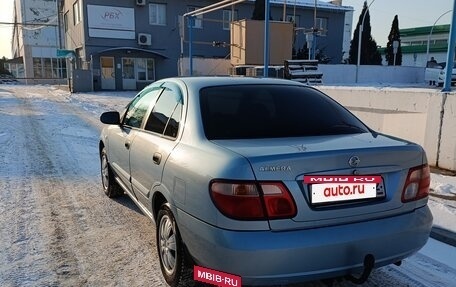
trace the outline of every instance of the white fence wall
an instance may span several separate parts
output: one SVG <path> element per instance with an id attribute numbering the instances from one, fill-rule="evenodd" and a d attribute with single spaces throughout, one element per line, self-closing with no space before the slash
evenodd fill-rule
<path id="1" fill-rule="evenodd" d="M 321 64 L 317 67 L 323 74 L 323 83 L 327 85 L 340 84 L 346 85 L 365 84 L 385 85 L 392 84 L 408 85 L 413 84 L 424 84 L 424 74 L 425 68 L 421 67 L 403 66 L 384 66 L 360 65 L 358 72 L 358 83 L 356 80 L 357 65 L 337 65 Z M 231 65 L 229 59 L 217 59 L 193 57 L 193 75 L 228 75 Z M 178 64 L 180 76 L 189 76 L 189 59 L 185 57 L 180 59 Z"/>
<path id="2" fill-rule="evenodd" d="M 442 132 L 440 146 L 439 166 L 455 171 L 456 169 L 456 94 L 448 94 L 444 101 L 443 119 L 442 128 Z"/>
<path id="3" fill-rule="evenodd" d="M 426 89 L 424 81 L 424 68 L 418 67 L 359 66 L 359 80 L 356 84 L 356 65 L 319 65 L 319 70 L 323 71 L 323 80 L 324 86 L 317 87 L 338 101 L 349 109 L 373 129 L 379 132 L 389 134 L 415 142 L 423 146 L 427 153 L 429 164 L 450 170 L 456 171 L 456 93 L 442 93 L 437 89 Z M 194 58 L 194 75 L 227 75 L 230 67 L 229 60 L 217 59 L 202 59 Z M 179 64 L 181 68 L 181 75 L 188 75 L 188 59 L 184 58 Z M 415 85 L 421 88 L 408 88 Z M 393 88 L 392 86 L 401 87 L 405 88 Z"/>
<path id="4" fill-rule="evenodd" d="M 396 83 L 404 85 L 405 84 L 420 84 L 424 83 L 424 68 L 420 67 L 387 66 L 380 66 L 360 65 L 358 73 L 358 83 L 363 84 L 392 84 Z M 356 84 L 356 75 L 357 65 L 318 65 L 319 69 L 323 74 L 323 84 Z"/>
<path id="5" fill-rule="evenodd" d="M 422 145 L 426 151 L 430 165 L 450 170 L 456 171 L 456 93 L 442 93 L 436 90 L 417 88 L 376 88 L 362 87 L 320 86 L 319 89 L 326 93 L 346 107 L 361 119 L 370 127 L 376 131 L 405 139 Z"/>

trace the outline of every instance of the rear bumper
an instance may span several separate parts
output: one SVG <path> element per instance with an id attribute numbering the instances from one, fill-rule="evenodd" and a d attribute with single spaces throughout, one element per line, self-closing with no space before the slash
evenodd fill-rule
<path id="1" fill-rule="evenodd" d="M 427 206 L 418 209 L 411 213 L 388 218 L 344 225 L 303 230 L 280 232 L 263 231 L 247 232 L 224 230 L 205 223 L 178 210 L 178 222 L 182 237 L 189 251 L 199 265 L 216 270 L 242 276 L 242 284 L 253 285 L 262 285 L 285 284 L 340 276 L 361 271 L 364 257 L 368 254 L 373 254 L 375 258 L 375 268 L 394 263 L 411 255 L 419 250 L 427 241 L 432 225 L 432 214 Z"/>

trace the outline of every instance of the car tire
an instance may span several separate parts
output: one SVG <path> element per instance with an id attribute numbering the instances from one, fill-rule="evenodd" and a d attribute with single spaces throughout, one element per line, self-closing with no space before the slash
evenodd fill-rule
<path id="1" fill-rule="evenodd" d="M 159 258 L 161 270 L 164 277 L 169 286 L 173 287 L 190 286 L 194 286 L 195 282 L 193 280 L 192 271 L 187 254 L 174 217 L 168 205 L 164 203 L 159 210 L 156 222 L 156 237 L 157 251 Z"/>
<path id="2" fill-rule="evenodd" d="M 114 198 L 123 195 L 123 191 L 122 189 L 116 181 L 114 177 L 114 174 L 109 164 L 107 153 L 105 148 L 103 148 L 100 155 L 101 169 L 102 184 L 104 192 L 109 198 Z"/>

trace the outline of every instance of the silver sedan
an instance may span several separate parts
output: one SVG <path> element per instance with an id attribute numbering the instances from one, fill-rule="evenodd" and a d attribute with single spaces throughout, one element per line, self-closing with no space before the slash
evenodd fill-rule
<path id="1" fill-rule="evenodd" d="M 156 225 L 156 239 L 162 274 L 170 286 L 188 286 L 194 275 L 202 275 L 203 283 L 220 277 L 203 272 L 193 274 L 194 266 L 236 275 L 247 285 L 285 284 L 334 277 L 344 276 L 357 283 L 365 281 L 372 269 L 400 261 L 418 251 L 427 241 L 432 225 L 432 216 L 427 206 L 430 180 L 430 174 L 425 153 L 419 145 L 373 131 L 342 106 L 315 88 L 287 80 L 225 77 L 166 78 L 150 85 L 140 92 L 122 112 L 106 112 L 100 120 L 107 125 L 102 132 L 99 143 L 103 189 L 109 197 L 127 194 Z"/>

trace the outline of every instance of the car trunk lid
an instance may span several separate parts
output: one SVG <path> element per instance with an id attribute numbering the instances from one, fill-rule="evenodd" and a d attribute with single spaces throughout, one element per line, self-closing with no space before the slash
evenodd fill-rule
<path id="1" fill-rule="evenodd" d="M 271 229 L 277 230 L 301 228 L 310 228 L 373 219 L 397 214 L 402 212 L 401 193 L 409 168 L 423 164 L 423 155 L 421 147 L 411 143 L 382 135 L 363 133 L 363 134 L 299 138 L 247 140 L 231 140 L 215 141 L 216 143 L 242 155 L 248 159 L 251 165 L 257 181 L 283 181 L 294 198 L 298 211 L 297 215 L 293 218 L 288 220 L 270 220 Z M 375 199 L 322 203 L 315 204 L 312 199 L 312 188 L 310 184 L 304 183 L 304 177 L 309 175 L 340 176 L 380 176 L 382 182 L 376 186 L 377 192 Z"/>

